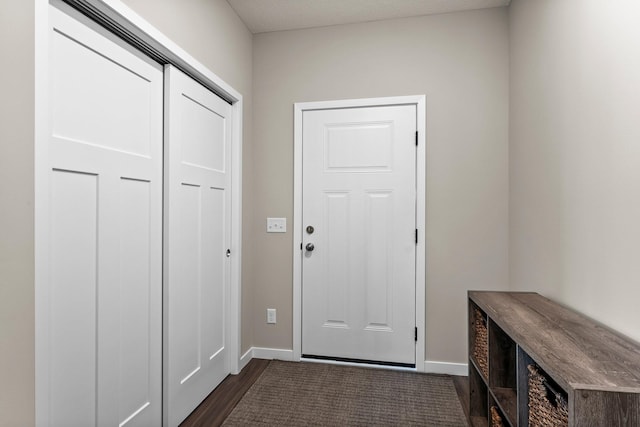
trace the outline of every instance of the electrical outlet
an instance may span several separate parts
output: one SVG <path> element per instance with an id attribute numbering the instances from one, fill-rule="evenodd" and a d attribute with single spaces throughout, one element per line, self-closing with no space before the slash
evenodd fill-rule
<path id="1" fill-rule="evenodd" d="M 276 309 L 267 309 L 267 323 L 270 324 L 275 324 L 276 322 Z"/>
<path id="2" fill-rule="evenodd" d="M 285 233 L 286 231 L 286 218 L 267 218 L 267 232 L 270 233 Z"/>

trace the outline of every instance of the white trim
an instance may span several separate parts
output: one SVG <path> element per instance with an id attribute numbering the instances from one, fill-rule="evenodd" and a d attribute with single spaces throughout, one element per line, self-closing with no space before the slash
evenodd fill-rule
<path id="1" fill-rule="evenodd" d="M 292 327 L 293 333 L 292 341 L 293 347 L 293 360 L 300 361 L 301 355 L 302 313 L 302 263 L 300 246 L 302 242 L 302 182 L 302 115 L 304 110 L 302 104 L 296 103 L 294 105 L 294 193 L 293 226 L 293 307 L 292 319 L 293 321 Z"/>
<path id="2" fill-rule="evenodd" d="M 243 101 L 241 95 L 238 100 L 232 105 L 232 141 L 231 152 L 232 161 L 231 216 L 231 239 L 230 294 L 229 298 L 230 302 L 229 314 L 227 318 L 227 333 L 229 349 L 228 358 L 230 362 L 229 371 L 235 375 L 242 369 L 239 367 L 241 347 L 241 317 L 242 251 L 242 162 L 243 122 Z"/>
<path id="3" fill-rule="evenodd" d="M 240 373 L 240 372 L 253 358 L 253 348 L 251 348 L 245 352 L 241 357 L 239 363 L 238 372 L 235 374 Z"/>
<path id="4" fill-rule="evenodd" d="M 34 228 L 35 250 L 35 379 L 36 426 L 48 425 L 48 388 L 49 332 L 46 311 L 49 304 L 48 280 L 49 248 L 49 200 L 47 168 L 49 164 L 48 137 L 50 132 L 48 113 L 49 97 L 49 0 L 33 0 L 35 4 L 35 68 L 34 167 L 35 197 Z M 232 102 L 232 170 L 231 281 L 230 304 L 227 322 L 227 344 L 229 351 L 229 369 L 231 373 L 238 373 L 240 369 L 241 296 L 242 212 L 242 123 L 243 101 L 242 95 L 119 0 L 86 0 L 86 2 L 161 52 L 185 72 L 213 91 Z M 59 0 L 51 0 L 53 4 Z"/>
<path id="5" fill-rule="evenodd" d="M 169 59 L 173 65 L 214 92 L 233 103 L 240 100 L 242 96 L 232 87 L 162 33 L 120 0 L 82 0 L 82 2 L 89 5 L 104 16 L 113 21 Z"/>
<path id="6" fill-rule="evenodd" d="M 440 361 L 425 361 L 424 364 L 426 373 L 451 375 L 458 376 L 468 376 L 468 365 L 464 363 L 438 362 Z"/>
<path id="7" fill-rule="evenodd" d="M 362 367 L 400 371 L 413 372 L 422 372 L 432 374 L 441 374 L 457 376 L 468 376 L 468 365 L 464 363 L 458 363 L 423 360 L 423 364 L 417 363 L 415 368 L 411 368 L 381 365 L 361 363 L 303 358 L 294 359 L 292 350 L 252 347 L 244 353 L 240 360 L 240 371 L 254 358 L 271 360 L 275 359 L 279 360 L 303 362 L 347 366 Z"/>
<path id="8" fill-rule="evenodd" d="M 294 108 L 299 108 L 304 111 L 315 110 L 350 108 L 357 108 L 377 106 L 410 105 L 426 101 L 426 95 L 412 95 L 410 96 L 384 97 L 374 98 L 351 99 L 339 100 L 294 103 Z"/>
<path id="9" fill-rule="evenodd" d="M 251 351 L 252 351 L 253 358 L 261 359 L 274 360 L 293 361 L 293 351 L 288 349 L 280 349 L 257 347 L 252 347 Z"/>
<path id="10" fill-rule="evenodd" d="M 417 193 L 416 206 L 416 225 L 419 231 L 419 236 L 416 253 L 416 326 L 419 330 L 415 356 L 417 372 L 423 372 L 425 368 L 420 361 L 424 360 L 425 354 L 426 330 L 425 326 L 426 294 L 426 172 L 426 95 L 409 96 L 359 99 L 297 103 L 294 104 L 294 202 L 293 225 L 293 360 L 297 361 L 301 359 L 302 294 L 301 290 L 302 282 L 301 257 L 300 244 L 302 240 L 302 129 L 303 125 L 302 118 L 304 111 L 328 109 L 363 107 L 387 105 L 416 105 L 417 111 L 418 146 L 417 151 L 416 189 Z"/>
<path id="11" fill-rule="evenodd" d="M 418 329 L 418 335 L 416 345 L 416 367 L 419 372 L 424 372 L 426 367 L 417 361 L 425 360 L 426 338 L 426 95 L 416 96 L 418 140 L 416 171 L 416 226 L 418 229 L 418 243 L 416 246 L 416 326 Z"/>
<path id="12" fill-rule="evenodd" d="M 35 332 L 35 426 L 45 426 L 49 425 L 49 390 L 50 384 L 48 370 L 50 357 L 48 312 L 49 302 L 49 204 L 48 172 L 49 160 L 49 116 L 48 112 L 49 100 L 49 4 L 47 0 L 35 0 L 35 6 L 34 79 L 34 188 L 34 262 Z"/>

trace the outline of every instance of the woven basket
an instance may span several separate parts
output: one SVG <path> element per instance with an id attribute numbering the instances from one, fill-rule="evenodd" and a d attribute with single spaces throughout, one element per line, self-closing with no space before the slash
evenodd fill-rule
<path id="1" fill-rule="evenodd" d="M 491 420 L 490 427 L 504 427 L 504 425 L 501 417 L 498 410 L 496 406 L 491 406 L 490 410 L 491 416 Z"/>
<path id="2" fill-rule="evenodd" d="M 544 375 L 533 365 L 528 365 L 529 376 L 528 379 L 529 392 L 528 390 L 529 423 L 529 427 L 568 426 L 568 407 L 566 397 L 549 383 Z"/>
<path id="3" fill-rule="evenodd" d="M 475 330 L 475 340 L 473 344 L 473 357 L 485 377 L 488 378 L 488 337 L 486 319 L 484 315 L 477 307 L 474 312 L 474 322 L 473 326 Z"/>

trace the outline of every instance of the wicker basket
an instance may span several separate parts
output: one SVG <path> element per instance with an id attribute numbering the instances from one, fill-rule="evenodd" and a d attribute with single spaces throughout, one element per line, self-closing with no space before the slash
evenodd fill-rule
<path id="1" fill-rule="evenodd" d="M 547 381 L 546 377 L 533 365 L 528 365 L 529 376 L 528 381 L 529 391 L 528 389 L 529 427 L 568 426 L 568 407 L 566 397 Z"/>
<path id="2" fill-rule="evenodd" d="M 488 378 L 488 337 L 486 319 L 483 313 L 477 308 L 474 311 L 474 322 L 473 326 L 475 330 L 475 339 L 473 345 L 473 357 L 485 377 Z"/>
<path id="3" fill-rule="evenodd" d="M 504 427 L 503 421 L 501 416 L 496 406 L 491 406 L 490 411 L 491 418 L 490 427 Z"/>

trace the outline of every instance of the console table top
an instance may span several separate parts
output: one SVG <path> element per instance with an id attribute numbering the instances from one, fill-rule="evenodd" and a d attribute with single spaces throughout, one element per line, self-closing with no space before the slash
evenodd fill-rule
<path id="1" fill-rule="evenodd" d="M 486 314 L 536 361 L 555 381 L 569 392 L 576 390 L 596 390 L 631 393 L 640 393 L 640 344 L 624 336 L 596 321 L 536 293 L 516 292 L 469 291 L 469 298 L 483 310 Z"/>

